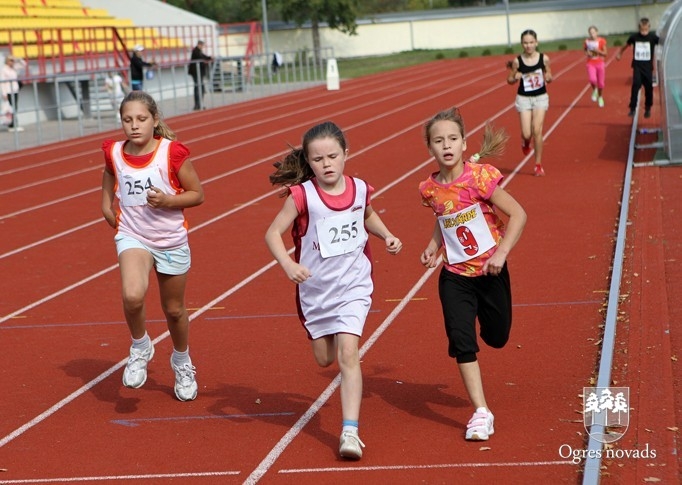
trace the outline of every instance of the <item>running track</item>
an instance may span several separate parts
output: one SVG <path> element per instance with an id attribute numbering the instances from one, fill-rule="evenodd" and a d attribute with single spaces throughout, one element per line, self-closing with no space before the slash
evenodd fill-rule
<path id="1" fill-rule="evenodd" d="M 520 154 L 517 115 L 512 106 L 515 88 L 505 84 L 504 58 L 494 57 L 436 62 L 344 82 L 339 92 L 316 88 L 166 120 L 190 149 L 206 191 L 206 204 L 189 210 L 193 264 L 187 295 L 192 320 L 191 347 L 201 393 L 196 401 L 182 404 L 173 398 L 169 341 L 153 282 L 148 299 L 149 333 L 158 345 L 146 385 L 140 390 L 124 389 L 119 379 L 130 341 L 122 316 L 113 234 L 100 216 L 101 142 L 106 136 L 88 137 L 0 156 L 0 272 L 0 372 L 3 391 L 0 417 L 0 483 L 262 483 L 453 483 L 579 483 L 582 467 L 559 455 L 561 447 L 584 448 L 581 388 L 589 385 L 596 366 L 630 127 L 626 114 L 630 72 L 627 62 L 609 64 L 605 110 L 590 101 L 581 52 L 552 53 L 555 82 L 549 86 L 551 105 L 545 124 L 545 178 L 532 177 L 532 158 Z M 364 178 L 376 188 L 372 204 L 405 247 L 398 257 L 389 257 L 374 239 L 375 296 L 362 343 L 364 383 L 361 435 L 367 446 L 362 462 L 348 463 L 337 458 L 340 411 L 337 368 L 318 369 L 295 314 L 294 289 L 271 259 L 263 241 L 264 232 L 283 202 L 267 181 L 273 162 L 311 126 L 329 118 L 345 129 L 352 150 L 346 173 Z M 506 187 L 530 215 L 526 230 L 510 258 L 515 303 L 512 339 L 504 350 L 483 349 L 480 358 L 489 403 L 496 416 L 496 435 L 487 443 L 467 443 L 461 438 L 471 412 L 454 362 L 448 357 L 436 287 L 437 271 L 425 271 L 418 259 L 432 229 L 433 217 L 420 203 L 416 185 L 436 168 L 423 145 L 421 126 L 428 117 L 451 105 L 459 105 L 467 123 L 470 154 L 477 150 L 485 121 L 507 128 L 511 136 L 506 156 L 494 162 L 506 176 Z M 674 451 L 674 416 L 655 431 L 641 414 L 626 446 L 657 446 L 657 459 L 610 461 L 603 479 L 614 483 L 656 477 L 669 484 L 677 480 L 678 466 Z M 656 373 L 657 364 L 620 353 L 626 362 Z M 640 385 L 635 366 L 628 368 L 620 385 Z M 642 339 L 630 331 L 631 346 Z"/>

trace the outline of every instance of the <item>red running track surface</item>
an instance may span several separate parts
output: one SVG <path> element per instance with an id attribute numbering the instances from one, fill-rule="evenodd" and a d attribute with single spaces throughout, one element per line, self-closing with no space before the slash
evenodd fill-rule
<path id="1" fill-rule="evenodd" d="M 148 292 L 149 333 L 158 343 L 145 387 L 135 390 L 122 387 L 121 372 L 130 342 L 120 303 L 120 285 L 111 231 L 100 215 L 101 141 L 120 132 L 0 156 L 0 271 L 0 372 L 3 392 L 0 414 L 0 483 L 121 482 L 210 484 L 239 483 L 342 483 L 363 480 L 379 483 L 579 483 L 583 469 L 564 454 L 584 447 L 586 433 L 582 421 L 582 388 L 590 385 L 597 361 L 631 121 L 626 117 L 630 73 L 626 62 L 609 64 L 605 109 L 591 102 L 581 52 L 552 52 L 555 80 L 549 87 L 551 106 L 545 122 L 545 178 L 532 177 L 533 158 L 521 155 L 513 88 L 505 83 L 504 58 L 494 57 L 436 62 L 343 82 L 339 92 L 316 88 L 166 120 L 190 150 L 206 192 L 206 203 L 188 211 L 193 262 L 186 296 L 192 314 L 191 347 L 200 387 L 198 400 L 184 404 L 173 398 L 170 346 L 154 283 Z M 405 246 L 400 255 L 391 258 L 374 239 L 375 293 L 363 340 L 364 391 L 360 434 L 367 446 L 362 462 L 345 462 L 337 456 L 341 417 L 337 368 L 318 369 L 295 313 L 294 288 L 274 263 L 263 241 L 264 232 L 283 202 L 267 181 L 273 163 L 312 125 L 329 118 L 345 129 L 352 153 L 346 171 L 374 185 L 373 206 Z M 515 304 L 512 339 L 504 350 L 481 349 L 480 358 L 488 402 L 496 417 L 496 434 L 486 443 L 464 442 L 464 429 L 472 411 L 453 360 L 448 358 L 434 271 L 425 271 L 418 259 L 432 231 L 432 214 L 420 205 L 417 184 L 436 169 L 425 148 L 421 126 L 431 115 L 456 104 L 466 119 L 470 154 L 478 148 L 485 121 L 506 128 L 512 137 L 503 159 L 491 161 L 506 174 L 506 189 L 521 202 L 530 217 L 525 232 L 509 259 Z M 677 478 L 678 464 L 672 452 L 674 432 L 662 429 L 647 436 L 635 420 L 627 447 L 658 446 L 656 460 L 625 460 L 607 462 L 604 480 L 656 477 L 669 484 Z M 630 366 L 624 385 L 639 385 Z M 670 393 L 660 398 L 674 406 Z M 641 340 L 630 331 L 631 345 Z"/>

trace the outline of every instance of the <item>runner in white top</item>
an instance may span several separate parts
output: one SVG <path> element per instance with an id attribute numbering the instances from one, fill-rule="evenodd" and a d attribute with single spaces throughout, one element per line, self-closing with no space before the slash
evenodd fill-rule
<path id="1" fill-rule="evenodd" d="M 348 153 L 347 144 L 343 133 L 333 122 L 326 122 L 309 129 L 303 137 L 302 148 L 296 149 L 276 165 L 277 171 L 270 176 L 271 183 L 286 187 L 287 199 L 266 233 L 266 244 L 290 280 L 297 284 L 297 304 L 301 320 L 312 342 L 312 349 L 318 365 L 327 367 L 337 360 L 341 371 L 341 397 L 343 420 L 339 449 L 340 456 L 350 459 L 361 459 L 364 445 L 357 434 L 362 392 L 362 377 L 359 358 L 359 340 L 371 303 L 372 283 L 367 232 L 383 239 L 389 253 L 397 255 L 403 244 L 392 235 L 369 203 L 371 188 L 362 180 L 344 176 L 343 172 Z M 293 224 L 292 233 L 296 247 L 295 258 L 290 258 L 282 236 Z"/>
<path id="2" fill-rule="evenodd" d="M 196 399 L 198 387 L 195 377 L 195 370 L 189 355 L 189 320 L 184 298 L 187 275 L 191 262 L 184 209 L 202 204 L 204 193 L 198 176 L 189 158 L 189 150 L 175 139 L 175 133 L 161 120 L 156 102 L 148 93 L 137 90 L 125 97 L 120 107 L 121 125 L 127 141 L 104 140 L 103 146 L 105 166 L 102 182 L 102 213 L 108 224 L 116 230 L 115 239 L 121 276 L 124 313 L 132 338 L 128 362 L 123 373 L 123 385 L 138 389 L 147 381 L 147 365 L 154 355 L 154 346 L 146 330 L 145 313 L 145 299 L 152 268 L 156 273 L 163 309 L 173 344 L 171 366 L 175 373 L 175 395 L 181 402 Z"/>

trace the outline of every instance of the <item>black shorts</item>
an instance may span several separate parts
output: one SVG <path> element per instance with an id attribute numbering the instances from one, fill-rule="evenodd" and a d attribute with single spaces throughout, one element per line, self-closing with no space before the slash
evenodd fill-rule
<path id="1" fill-rule="evenodd" d="M 478 318 L 480 329 L 480 336 L 487 345 L 496 348 L 502 348 L 507 343 L 510 334 L 512 318 L 512 304 L 510 278 L 506 263 L 500 274 L 495 276 L 489 275 L 470 277 L 454 274 L 443 267 L 439 279 L 439 293 L 443 310 L 445 328 L 449 343 L 448 354 L 460 363 L 476 362 L 476 354 L 479 350 L 476 333 L 476 318 Z"/>

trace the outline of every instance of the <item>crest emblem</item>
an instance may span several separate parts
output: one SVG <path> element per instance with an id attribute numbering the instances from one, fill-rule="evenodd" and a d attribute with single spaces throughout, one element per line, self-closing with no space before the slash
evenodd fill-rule
<path id="1" fill-rule="evenodd" d="M 585 429 L 591 437 L 602 443 L 613 443 L 623 437 L 629 425 L 629 387 L 585 387 L 583 391 L 583 418 Z M 593 429 L 595 424 L 603 426 L 597 426 L 598 429 Z"/>

